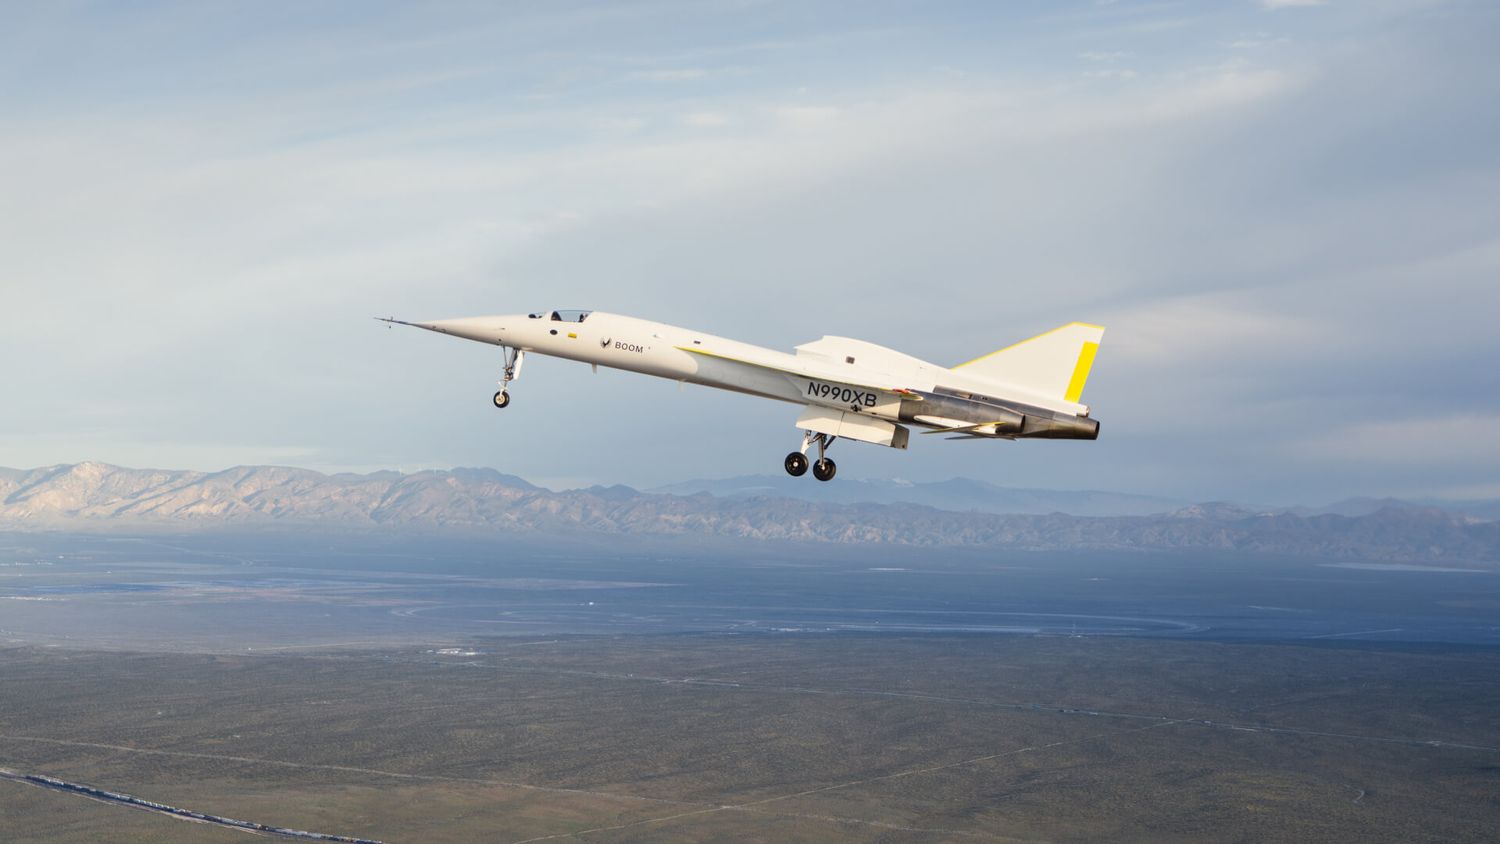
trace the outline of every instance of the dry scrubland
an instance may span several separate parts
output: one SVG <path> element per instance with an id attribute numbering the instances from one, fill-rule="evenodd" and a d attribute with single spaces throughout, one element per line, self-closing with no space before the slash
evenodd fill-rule
<path id="1" fill-rule="evenodd" d="M 484 642 L 479 656 L 442 656 L 422 650 L 261 656 L 125 654 L 23 648 L 0 652 L 0 767 L 62 777 L 192 809 L 267 823 L 396 842 L 518 841 L 573 834 L 587 841 L 905 841 L 974 840 L 1479 841 L 1500 839 L 1500 656 L 1485 650 L 1328 648 L 1086 638 L 831 636 L 677 636 Z M 0 781 L 0 822 L 6 841 L 231 841 L 244 835 Z"/>

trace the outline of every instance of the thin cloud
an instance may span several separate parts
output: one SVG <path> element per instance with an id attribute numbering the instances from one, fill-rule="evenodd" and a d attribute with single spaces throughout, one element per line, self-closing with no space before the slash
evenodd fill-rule
<path id="1" fill-rule="evenodd" d="M 683 123 L 689 126 L 701 128 L 719 128 L 732 124 L 733 120 L 727 113 L 708 111 L 706 112 L 694 112 L 683 117 Z"/>
<path id="2" fill-rule="evenodd" d="M 1254 50 L 1272 46 L 1288 44 L 1291 40 L 1284 36 L 1275 36 L 1264 32 L 1246 35 L 1228 42 L 1224 45 L 1229 49 L 1236 50 Z"/>
<path id="3" fill-rule="evenodd" d="M 1402 465 L 1428 468 L 1457 467 L 1482 471 L 1500 468 L 1500 439 L 1493 435 L 1500 427 L 1500 413 L 1480 413 L 1464 412 L 1423 417 L 1351 423 L 1297 441 L 1289 447 L 1292 455 L 1324 461 L 1331 460 L 1365 465 Z"/>
<path id="4" fill-rule="evenodd" d="M 675 68 L 638 71 L 629 74 L 629 78 L 658 82 L 677 82 L 699 80 L 703 79 L 709 75 L 708 70 L 701 68 Z"/>

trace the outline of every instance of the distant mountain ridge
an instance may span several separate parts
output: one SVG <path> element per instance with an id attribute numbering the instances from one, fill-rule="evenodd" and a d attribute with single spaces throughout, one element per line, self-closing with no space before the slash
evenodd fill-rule
<path id="1" fill-rule="evenodd" d="M 1436 564 L 1460 561 L 1500 568 L 1500 523 L 1418 507 L 1386 507 L 1365 515 L 1256 513 L 1228 504 L 1201 504 L 1149 516 L 1088 516 L 957 512 L 913 504 L 814 502 L 774 496 L 724 497 L 646 493 L 620 486 L 554 492 L 491 469 L 327 475 L 306 469 L 265 466 L 237 467 L 219 472 L 119 468 L 94 461 L 29 470 L 0 469 L 0 530 L 139 529 L 208 530 L 264 526 L 478 532 L 521 531 L 539 534 L 698 536 L 811 542 L 886 543 L 926 546 L 988 546 L 1035 550 L 1206 550 Z"/>
<path id="2" fill-rule="evenodd" d="M 1433 508 L 1488 521 L 1500 520 L 1500 501 L 1492 500 L 1453 501 L 1447 500 L 1421 499 L 1413 501 L 1391 498 L 1354 497 L 1318 507 L 1297 507 L 1285 508 L 1285 512 L 1300 515 L 1315 515 L 1332 514 L 1350 516 L 1361 516 L 1387 509 L 1416 509 Z"/>
<path id="3" fill-rule="evenodd" d="M 681 495 L 705 493 L 724 498 L 744 498 L 773 496 L 839 503 L 917 504 L 950 511 L 1040 515 L 1059 513 L 1080 516 L 1140 516 L 1166 513 L 1188 505 L 1192 502 L 1143 495 L 1088 490 L 1068 491 L 1003 487 L 983 481 L 962 477 L 936 482 L 907 482 L 883 480 L 839 479 L 836 484 L 811 485 L 800 479 L 782 475 L 752 475 L 723 479 L 698 479 L 652 488 L 648 492 Z"/>

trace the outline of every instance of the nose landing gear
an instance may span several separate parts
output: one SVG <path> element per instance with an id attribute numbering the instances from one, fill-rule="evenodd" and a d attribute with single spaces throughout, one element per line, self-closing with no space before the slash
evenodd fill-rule
<path id="1" fill-rule="evenodd" d="M 508 384 L 519 377 L 521 366 L 524 359 L 524 350 L 505 347 L 505 361 L 502 378 L 499 382 L 501 389 L 495 393 L 492 400 L 494 405 L 497 409 L 502 409 L 508 406 L 511 400 L 507 390 Z"/>
<path id="2" fill-rule="evenodd" d="M 805 453 L 816 443 L 818 450 L 818 459 L 811 462 L 813 476 L 820 481 L 829 481 L 835 476 L 837 467 L 833 460 L 826 457 L 826 450 L 838 438 L 819 433 L 808 431 L 805 435 L 803 444 L 800 451 L 789 453 L 785 459 L 784 466 L 790 476 L 799 477 L 807 472 L 810 462 Z"/>

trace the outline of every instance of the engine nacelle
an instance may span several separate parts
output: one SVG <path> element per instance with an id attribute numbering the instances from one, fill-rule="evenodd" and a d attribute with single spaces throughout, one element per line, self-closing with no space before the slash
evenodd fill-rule
<path id="1" fill-rule="evenodd" d="M 899 409 L 899 421 L 928 425 L 943 425 L 955 428 L 965 425 L 984 426 L 971 432 L 976 435 L 1009 438 L 1075 439 L 1097 440 L 1099 425 L 1098 420 L 1026 406 L 1010 406 L 940 393 L 922 392 L 919 400 L 901 401 Z"/>
<path id="2" fill-rule="evenodd" d="M 1083 417 L 1056 416 L 1051 418 L 1028 415 L 1018 437 L 1025 438 L 1068 439 L 1097 440 L 1099 429 L 1099 421 Z"/>

